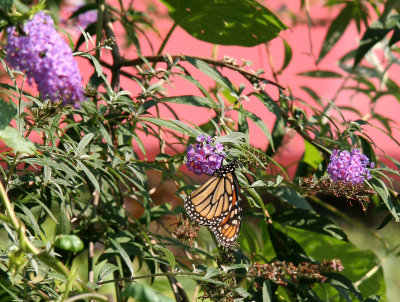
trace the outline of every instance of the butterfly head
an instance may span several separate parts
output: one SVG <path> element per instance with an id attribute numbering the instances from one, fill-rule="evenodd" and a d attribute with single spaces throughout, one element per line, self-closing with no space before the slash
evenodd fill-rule
<path id="1" fill-rule="evenodd" d="M 213 173 L 219 175 L 220 177 L 224 177 L 229 173 L 233 173 L 237 167 L 238 166 L 238 162 L 235 158 L 234 160 L 227 164 L 222 166 L 217 170 Z"/>

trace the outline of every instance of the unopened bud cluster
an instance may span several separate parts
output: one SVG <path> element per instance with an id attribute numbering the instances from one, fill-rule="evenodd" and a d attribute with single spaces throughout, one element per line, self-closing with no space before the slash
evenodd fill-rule
<path id="1" fill-rule="evenodd" d="M 192 245 L 193 241 L 197 236 L 197 232 L 199 231 L 199 226 L 188 219 L 187 218 L 183 218 L 182 214 L 179 214 L 179 219 L 180 221 L 177 226 L 174 232 L 174 235 L 179 239 L 184 240 L 182 241 L 188 240 L 190 245 Z"/>
<path id="2" fill-rule="evenodd" d="M 351 206 L 353 202 L 361 203 L 360 204 L 365 212 L 366 209 L 363 203 L 369 203 L 371 197 L 377 193 L 368 187 L 361 184 L 355 184 L 349 183 L 342 181 L 338 181 L 334 182 L 329 179 L 324 179 L 320 180 L 315 178 L 302 178 L 300 182 L 300 187 L 304 192 L 306 196 L 321 196 L 328 195 L 333 196 L 337 198 L 342 198 L 346 200 Z"/>
<path id="3" fill-rule="evenodd" d="M 249 275 L 253 277 L 262 277 L 283 286 L 287 285 L 288 278 L 293 282 L 298 282 L 301 278 L 318 280 L 322 282 L 326 281 L 327 277 L 321 274 L 329 272 L 337 271 L 339 272 L 343 270 L 343 266 L 338 258 L 329 261 L 325 260 L 319 264 L 315 264 L 308 262 L 302 262 L 296 266 L 292 262 L 278 261 L 273 261 L 273 262 L 264 264 L 256 263 L 249 269 Z"/>

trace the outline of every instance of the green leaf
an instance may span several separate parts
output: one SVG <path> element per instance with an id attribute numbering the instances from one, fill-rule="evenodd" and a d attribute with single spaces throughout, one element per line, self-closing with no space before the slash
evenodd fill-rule
<path id="1" fill-rule="evenodd" d="M 217 83 L 230 91 L 232 91 L 236 92 L 236 90 L 233 86 L 229 79 L 224 76 L 215 68 L 211 66 L 207 63 L 201 60 L 190 57 L 186 57 L 186 60 L 201 71 L 211 78 Z"/>
<path id="2" fill-rule="evenodd" d="M 170 204 L 166 203 L 160 205 L 158 205 L 151 208 L 149 212 L 151 212 L 149 214 L 151 221 L 155 221 L 157 220 L 164 215 L 171 214 L 172 214 L 171 211 L 172 206 Z M 145 214 L 139 218 L 139 222 L 143 224 L 146 223 L 146 216 Z"/>
<path id="3" fill-rule="evenodd" d="M 307 164 L 312 167 L 312 168 L 317 169 L 319 165 L 324 159 L 316 147 L 311 144 L 307 141 L 305 139 L 305 150 L 302 158 L 301 161 Z"/>
<path id="4" fill-rule="evenodd" d="M 113 146 L 112 140 L 110 135 L 109 133 L 101 122 L 99 122 L 98 121 L 97 126 L 99 130 L 101 135 L 109 146 Z"/>
<path id="5" fill-rule="evenodd" d="M 135 282 L 135 283 L 130 284 L 124 289 L 122 293 L 122 297 L 127 297 L 134 298 L 136 302 L 137 301 L 144 302 L 174 302 L 174 300 L 156 291 L 151 287 L 145 284 Z"/>
<path id="6" fill-rule="evenodd" d="M 133 43 L 135 46 L 137 51 L 140 52 L 141 52 L 141 47 L 136 30 L 138 29 L 138 26 L 133 26 L 133 22 L 129 22 L 127 17 L 124 17 L 120 18 L 121 25 L 123 26 L 127 35 L 128 44 L 129 44 Z"/>
<path id="7" fill-rule="evenodd" d="M 165 102 L 167 102 L 179 104 L 183 104 L 190 105 L 198 107 L 202 107 L 218 109 L 217 104 L 208 98 L 206 97 L 202 97 L 190 95 L 181 95 L 183 96 L 168 97 L 161 99 L 160 100 L 160 101 Z"/>
<path id="8" fill-rule="evenodd" d="M 273 150 L 271 145 L 269 145 L 267 150 L 266 153 L 268 156 L 272 156 L 275 152 L 281 145 L 284 137 L 286 135 L 286 131 L 284 123 L 282 117 L 279 116 L 275 121 L 274 126 L 272 132 L 272 138 L 274 142 L 275 150 Z"/>
<path id="9" fill-rule="evenodd" d="M 188 135 L 192 137 L 197 137 L 200 133 L 201 132 L 196 129 L 194 129 L 183 123 L 179 121 L 175 120 L 166 120 L 157 118 L 145 117 L 141 117 L 140 120 L 155 124 L 156 125 L 174 130 L 183 134 Z"/>
<path id="10" fill-rule="evenodd" d="M 243 106 L 244 105 L 240 104 L 240 109 L 239 114 L 237 119 L 238 127 L 238 132 L 244 133 L 245 134 L 246 144 L 250 144 L 249 139 L 249 126 L 247 118 L 242 112 L 245 110 L 243 110 Z"/>
<path id="11" fill-rule="evenodd" d="M 361 141 L 361 145 L 363 153 L 364 154 L 369 158 L 371 162 L 377 162 L 376 157 L 374 153 L 373 148 L 370 141 L 368 139 L 361 135 L 358 135 L 359 140 Z"/>
<path id="12" fill-rule="evenodd" d="M 40 228 L 32 212 L 24 205 L 18 202 L 19 203 L 15 203 L 24 213 L 25 214 L 27 219 L 27 223 L 29 223 L 33 229 L 37 236 L 40 236 L 41 232 L 42 233 Z"/>
<path id="13" fill-rule="evenodd" d="M 374 175 L 373 177 L 369 182 L 372 186 L 374 190 L 378 193 L 379 197 L 382 199 L 386 206 L 392 214 L 396 221 L 397 222 L 399 221 L 399 217 L 400 211 L 399 207 L 394 204 L 392 200 L 388 190 L 384 182 L 378 178 L 377 179 Z"/>
<path id="14" fill-rule="evenodd" d="M 264 281 L 263 283 L 262 294 L 263 302 L 271 302 L 272 300 L 271 290 L 271 286 L 270 281 Z"/>
<path id="15" fill-rule="evenodd" d="M 274 14 L 265 7 L 253 0 L 243 0 L 239 1 L 225 0 L 159 0 L 166 5 L 170 13 L 171 18 L 180 26 L 191 35 L 197 39 L 211 43 L 225 45 L 254 46 L 269 41 L 277 36 L 281 30 L 287 28 Z"/>
<path id="16" fill-rule="evenodd" d="M 350 292 L 354 294 L 359 301 L 363 301 L 361 293 L 354 286 L 351 281 L 342 275 L 335 273 L 328 273 L 330 274 L 326 274 L 328 278 L 325 282 L 326 284 L 330 284 L 335 287 L 340 294 L 346 299 L 349 297 L 348 292 Z"/>
<path id="17" fill-rule="evenodd" d="M 337 226 L 330 220 L 324 216 L 314 212 L 302 209 L 288 209 L 282 212 L 277 212 L 273 214 L 272 219 L 274 221 L 276 221 L 292 227 L 298 228 L 314 232 L 330 236 L 340 240 L 346 241 L 348 240 L 346 234 Z"/>
<path id="18" fill-rule="evenodd" d="M 313 70 L 315 71 L 310 71 L 299 73 L 298 74 L 298 75 L 310 77 L 323 78 L 342 78 L 342 75 L 338 73 L 332 71 L 326 70 Z"/>
<path id="19" fill-rule="evenodd" d="M 388 214 L 383 220 L 381 223 L 376 229 L 377 230 L 383 229 L 392 219 L 394 217 L 390 214 Z"/>
<path id="20" fill-rule="evenodd" d="M 212 98 L 210 94 L 207 89 L 204 88 L 200 83 L 200 82 L 192 77 L 182 73 L 176 73 L 175 75 L 183 78 L 195 85 L 203 94 L 206 97 L 211 100 L 212 100 Z"/>
<path id="21" fill-rule="evenodd" d="M 281 108 L 279 106 L 276 101 L 275 101 L 267 95 L 265 94 L 254 93 L 253 95 L 257 97 L 263 104 L 267 109 L 277 117 L 277 121 L 278 121 L 283 124 L 282 116 L 281 112 Z"/>
<path id="22" fill-rule="evenodd" d="M 343 35 L 343 34 L 353 17 L 353 10 L 355 4 L 352 2 L 346 2 L 346 6 L 342 10 L 336 18 L 334 18 L 330 26 L 326 35 L 318 58 L 317 63 L 321 61 L 336 43 Z"/>
<path id="23" fill-rule="evenodd" d="M 13 6 L 13 0 L 0 0 L 0 7 L 2 7 L 5 13 L 6 12 L 11 12 L 12 4 Z M 2 20 L 2 17 L 0 13 L 0 20 Z"/>
<path id="24" fill-rule="evenodd" d="M 394 29 L 394 31 L 389 43 L 389 47 L 390 47 L 396 43 L 400 41 L 400 25 L 397 25 Z"/>
<path id="25" fill-rule="evenodd" d="M 77 159 L 76 163 L 83 171 L 86 175 L 90 181 L 94 186 L 97 190 L 99 193 L 100 191 L 100 186 L 95 176 L 85 165 L 85 164 L 78 160 Z"/>
<path id="26" fill-rule="evenodd" d="M 111 238 L 108 238 L 115 247 L 118 250 L 119 254 L 126 264 L 131 274 L 131 278 L 132 277 L 134 276 L 134 272 L 132 262 L 127 253 L 119 243 L 115 240 Z"/>
<path id="27" fill-rule="evenodd" d="M 7 127 L 17 112 L 17 110 L 9 103 L 5 102 L 2 100 L 0 100 L 0 129 L 3 129 Z"/>
<path id="28" fill-rule="evenodd" d="M 386 20 L 378 20 L 372 23 L 368 29 L 365 32 L 361 40 L 358 48 L 355 55 L 353 67 L 357 66 L 362 59 L 365 55 L 374 45 L 380 41 L 392 30 L 397 27 L 400 20 L 400 15 L 392 15 Z"/>
<path id="29" fill-rule="evenodd" d="M 191 127 L 184 123 L 178 120 L 171 120 L 171 122 L 180 128 L 182 133 L 184 133 L 185 130 L 187 134 L 192 137 L 197 137 L 200 133 L 200 131 Z"/>
<path id="30" fill-rule="evenodd" d="M 168 262 L 171 266 L 172 270 L 174 270 L 176 263 L 175 258 L 172 252 L 168 249 L 159 245 L 154 245 L 153 247 L 156 249 L 158 249 L 163 252 Z"/>
<path id="31" fill-rule="evenodd" d="M 92 61 L 96 71 L 97 77 L 100 77 L 103 73 L 102 67 L 99 62 L 93 55 L 86 53 L 81 52 L 77 52 L 76 55 L 79 55 L 87 58 Z"/>
<path id="32" fill-rule="evenodd" d="M 380 259 L 371 251 L 371 247 L 377 251 L 381 248 L 375 249 L 381 243 L 377 239 L 362 227 L 356 228 L 352 225 L 349 230 L 353 235 L 358 237 L 360 244 L 360 249 L 355 246 L 350 242 L 341 241 L 334 238 L 317 233 L 295 228 L 286 228 L 286 232 L 300 244 L 309 256 L 320 262 L 324 259 L 331 259 L 340 258 L 345 269 L 340 273 L 352 280 L 359 280 L 363 278 L 376 267 L 377 263 L 380 263 Z M 374 274 L 369 276 L 359 287 L 365 295 L 380 294 L 385 294 L 385 283 L 383 278 L 383 274 L 381 268 Z M 338 294 L 334 289 L 329 286 L 318 290 L 320 297 L 327 297 L 326 290 L 330 291 L 329 297 L 333 297 Z M 386 251 L 382 244 L 382 251 Z M 339 298 L 334 300 L 341 301 Z"/>
<path id="33" fill-rule="evenodd" d="M 312 173 L 316 170 L 317 170 L 319 166 L 324 159 L 316 147 L 315 147 L 305 140 L 304 143 L 304 147 L 305 147 L 303 155 L 297 167 L 296 174 L 297 177 L 303 177 L 308 175 Z M 322 176 L 325 171 L 325 169 L 322 173 Z"/>
<path id="34" fill-rule="evenodd" d="M 279 71 L 278 70 L 278 74 L 281 74 L 283 71 L 289 64 L 292 58 L 292 50 L 290 45 L 287 41 L 283 39 L 284 49 L 284 60 L 283 65 Z"/>
<path id="35" fill-rule="evenodd" d="M 232 132 L 227 135 L 219 137 L 214 141 L 217 143 L 230 143 L 234 145 L 239 145 L 239 144 L 244 142 L 246 138 L 246 135 L 240 132 Z"/>
<path id="36" fill-rule="evenodd" d="M 248 187 L 251 188 L 264 188 L 269 186 L 262 180 L 258 180 L 254 182 Z"/>
<path id="37" fill-rule="evenodd" d="M 306 86 L 301 86 L 300 88 L 306 92 L 309 96 L 313 98 L 313 100 L 317 102 L 319 104 L 321 104 L 320 98 L 316 92 L 312 89 Z"/>
<path id="38" fill-rule="evenodd" d="M 305 261 L 306 253 L 302 247 L 295 239 L 275 228 L 272 224 L 268 224 L 268 230 L 270 237 L 271 242 L 277 257 L 282 259 L 286 259 L 297 262 L 301 260 Z"/>
<path id="39" fill-rule="evenodd" d="M 29 12 L 29 7 L 25 5 L 25 4 L 18 0 L 13 0 L 13 3 L 19 12 L 24 14 Z M 33 11 L 32 13 L 34 13 Z"/>
<path id="40" fill-rule="evenodd" d="M 33 142 L 32 142 L 28 139 L 24 138 L 18 130 L 12 127 L 8 126 L 0 130 L 0 140 L 3 140 L 5 144 L 9 147 L 13 149 L 14 152 L 17 152 L 29 154 L 34 154 L 36 150 L 36 148 Z"/>
<path id="41" fill-rule="evenodd" d="M 53 220 L 54 222 L 58 223 L 57 219 L 54 216 L 50 209 L 39 199 L 27 191 L 22 188 L 20 188 L 26 195 L 30 197 L 31 201 L 38 203 L 47 213 Z"/>
<path id="42" fill-rule="evenodd" d="M 293 206 L 297 208 L 303 209 L 306 210 L 313 210 L 309 203 L 295 190 L 291 188 L 268 188 L 268 191 L 273 195 Z"/>
<path id="43" fill-rule="evenodd" d="M 380 300 L 380 296 L 376 295 L 373 295 L 364 300 L 364 302 L 379 302 Z"/>
<path id="44" fill-rule="evenodd" d="M 110 263 L 105 263 L 101 268 L 99 272 L 98 278 L 98 282 L 103 280 L 110 274 L 119 269 L 118 266 L 115 265 Z"/>
<path id="45" fill-rule="evenodd" d="M 274 150 L 274 142 L 270 131 L 262 119 L 253 113 L 246 110 L 240 110 L 240 113 L 249 118 L 262 130 L 264 134 L 267 138 L 269 142 L 272 149 Z"/>
<path id="46" fill-rule="evenodd" d="M 71 230 L 71 223 L 68 216 L 67 210 L 65 204 L 65 202 L 63 201 L 60 206 L 59 215 L 59 220 L 56 229 L 56 234 L 70 234 Z"/>
<path id="47" fill-rule="evenodd" d="M 77 147 L 75 152 L 77 156 L 79 156 L 81 155 L 83 150 L 90 142 L 94 136 L 94 134 L 92 133 L 88 133 L 90 134 L 85 135 L 79 143 Z"/>
<path id="48" fill-rule="evenodd" d="M 138 145 L 140 149 L 146 158 L 147 155 L 145 147 L 142 141 L 136 133 L 132 132 L 131 134 L 133 138 Z"/>
<path id="49" fill-rule="evenodd" d="M 144 113 L 148 113 L 148 110 L 153 107 L 157 105 L 159 103 L 158 100 L 154 99 L 150 99 L 141 104 L 138 109 L 136 113 L 136 116 L 139 116 L 143 114 Z"/>

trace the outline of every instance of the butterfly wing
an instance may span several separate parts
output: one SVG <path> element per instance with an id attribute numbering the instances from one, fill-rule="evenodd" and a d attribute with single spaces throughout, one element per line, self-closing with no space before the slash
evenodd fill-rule
<path id="1" fill-rule="evenodd" d="M 242 218 L 243 218 L 241 201 L 240 196 L 236 203 L 231 210 L 225 219 L 218 225 L 213 225 L 209 226 L 215 235 L 217 239 L 220 244 L 226 247 L 231 247 L 235 243 L 240 231 Z"/>
<path id="2" fill-rule="evenodd" d="M 234 173 L 236 166 L 236 161 L 229 164 L 224 166 L 223 166 L 215 172 L 209 180 L 204 184 L 187 196 L 184 203 L 187 212 L 191 218 L 199 224 L 211 226 L 214 225 L 218 225 L 225 220 L 237 202 L 239 197 L 239 188 L 237 179 Z"/>

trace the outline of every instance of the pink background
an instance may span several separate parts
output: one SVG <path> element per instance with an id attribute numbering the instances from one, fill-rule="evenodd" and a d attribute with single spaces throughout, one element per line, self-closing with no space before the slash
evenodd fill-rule
<path id="1" fill-rule="evenodd" d="M 313 53 L 317 57 L 331 20 L 338 14 L 340 7 L 335 9 L 322 7 L 319 1 L 311 1 L 310 12 L 313 25 L 310 32 L 308 27 L 305 9 L 300 10 L 300 1 L 288 1 L 264 1 L 266 6 L 287 24 L 290 28 L 282 32 L 280 36 L 268 43 L 271 54 L 271 59 L 275 69 L 279 70 L 283 63 L 284 53 L 282 38 L 286 40 L 292 48 L 293 56 L 289 65 L 279 77 L 279 84 L 290 89 L 294 96 L 314 105 L 314 101 L 299 87 L 308 86 L 318 93 L 321 98 L 331 100 L 342 83 L 342 79 L 331 79 L 311 78 L 297 75 L 301 72 L 319 69 L 324 70 L 331 70 L 346 75 L 336 64 L 337 60 L 350 50 L 356 48 L 361 35 L 358 34 L 354 23 L 347 29 L 337 44 L 327 56 L 316 67 L 314 59 L 310 52 L 309 34 L 311 34 Z M 265 44 L 253 47 L 216 46 L 216 59 L 221 59 L 225 56 L 234 57 L 239 64 L 242 58 L 254 62 L 247 70 L 265 70 L 264 77 L 273 81 L 271 69 L 271 63 L 268 58 Z M 213 45 L 196 39 L 191 36 L 178 26 L 173 33 L 165 48 L 163 53 L 192 55 L 206 57 L 211 57 L 213 52 Z M 168 11 L 160 2 L 153 0 L 134 0 L 133 4 L 135 9 L 148 13 L 154 20 L 160 36 L 151 31 L 147 31 L 155 51 L 159 49 L 163 39 L 173 23 L 168 16 Z M 279 150 L 276 159 L 285 165 L 300 159 L 304 147 L 302 140 L 292 130 L 287 137 L 284 147 Z M 182 105 L 172 105 L 184 123 L 199 125 L 209 120 L 214 115 L 208 109 Z M 398 146 L 386 136 L 372 127 L 364 126 L 366 132 L 382 150 L 377 152 L 397 157 Z M 369 102 L 366 97 L 360 94 L 354 96 L 352 92 L 342 92 L 337 99 L 336 105 L 343 105 L 354 106 L 365 116 L 369 110 Z M 378 112 L 397 121 L 400 106 L 397 100 L 392 96 L 387 96 L 380 99 L 376 108 Z M 264 120 L 271 132 L 275 118 L 256 98 L 250 98 L 249 102 L 244 101 L 245 108 L 255 113 Z M 170 95 L 190 94 L 201 95 L 199 91 L 190 83 L 177 77 L 172 85 L 165 85 Z M 253 146 L 266 150 L 267 146 L 267 140 L 259 128 L 250 122 L 250 141 Z M 114 27 L 117 37 L 117 42 L 120 47 L 121 55 L 127 59 L 137 58 L 136 50 L 132 47 L 128 49 L 124 49 L 123 31 L 120 25 L 115 23 Z M 144 134 L 139 134 L 145 142 L 149 160 L 159 152 L 157 139 L 146 138 Z M 83 78 L 83 84 L 86 84 L 93 71 L 85 59 L 77 58 Z M 131 92 L 134 99 L 141 90 L 135 82 L 122 77 L 121 87 Z M 234 72 L 225 70 L 221 71 L 229 77 L 237 88 L 242 82 L 249 86 L 245 79 Z M 206 87 L 213 85 L 212 81 L 200 72 L 190 68 L 196 78 Z M 143 55 L 153 55 L 151 49 L 144 37 L 140 36 Z M 274 86 L 268 85 L 265 90 L 273 97 L 277 99 L 278 91 Z M 112 59 L 109 51 L 103 49 L 101 58 L 111 63 Z M 80 32 L 71 26 L 66 29 L 77 37 Z M 343 112 L 347 119 L 360 119 L 354 114 Z M 307 113 L 311 113 L 307 106 L 295 101 L 296 106 L 303 108 Z M 296 25 L 291 26 L 290 14 L 297 15 Z M 165 109 L 161 116 L 166 119 L 174 117 Z M 393 80 L 400 73 L 396 70 L 391 72 L 390 76 Z M 399 130 L 394 127 L 393 132 L 393 137 L 399 137 Z M 155 7 L 158 13 L 153 13 L 148 10 L 149 5 Z M 124 69 L 132 73 L 138 72 L 134 67 Z M 167 134 L 164 138 L 169 143 L 174 143 Z M 367 120 L 371 123 L 381 127 L 378 121 Z M 332 117 L 338 117 L 338 113 L 331 111 Z M 184 150 L 185 146 L 175 146 L 180 150 Z M 166 153 L 174 153 L 171 149 L 166 149 Z M 248 87 L 245 91 L 250 92 L 253 87 Z M 67 16 L 68 7 L 62 15 Z M 377 18 L 372 11 L 372 20 Z M 125 6 L 132 2 L 125 1 Z M 108 70 L 104 68 L 105 73 L 109 74 Z M 397 128 L 397 123 L 391 124 Z M 136 150 L 141 153 L 137 146 Z M 376 80 L 372 81 L 377 84 Z"/>
<path id="2" fill-rule="evenodd" d="M 289 10 L 299 16 L 300 22 L 281 33 L 280 37 L 284 38 L 292 46 L 293 56 L 288 68 L 279 76 L 279 83 L 291 90 L 294 96 L 302 99 L 310 104 L 314 104 L 311 98 L 299 87 L 308 86 L 318 93 L 322 99 L 332 99 L 342 82 L 342 79 L 330 79 L 311 78 L 297 75 L 298 73 L 315 69 L 330 70 L 346 75 L 336 64 L 337 60 L 350 50 L 356 48 L 361 35 L 358 34 L 354 23 L 349 27 L 329 54 L 316 67 L 314 59 L 310 52 L 309 34 L 311 34 L 314 55 L 318 56 L 321 46 L 331 20 L 338 14 L 339 10 L 335 9 L 322 7 L 317 1 L 311 1 L 310 14 L 314 24 L 309 32 L 305 10 L 300 10 L 300 1 L 280 1 L 278 6 L 275 1 L 266 1 L 265 5 L 286 23 L 290 27 Z M 254 62 L 248 69 L 257 70 L 261 68 L 265 71 L 264 77 L 273 80 L 265 44 L 254 47 L 218 46 L 216 58 L 221 60 L 225 55 L 236 59 L 240 63 L 242 58 Z M 165 48 L 163 53 L 193 55 L 207 57 L 212 57 L 213 45 L 196 39 L 192 37 L 178 26 L 173 33 Z M 157 1 L 143 1 L 134 1 L 135 9 L 147 11 L 147 5 L 152 4 L 157 8 L 159 14 L 151 14 L 163 39 L 173 23 L 169 17 L 167 9 Z M 206 109 L 182 105 L 174 105 L 182 121 L 199 125 L 212 117 L 211 112 Z M 369 110 L 369 100 L 361 94 L 351 97 L 354 92 L 342 92 L 337 100 L 336 105 L 345 105 L 354 106 L 365 116 Z M 396 156 L 398 146 L 376 129 L 366 126 L 366 132 L 384 152 L 391 156 Z M 379 99 L 376 111 L 396 121 L 399 111 L 399 103 L 392 95 Z M 302 142 L 294 136 L 279 153 L 279 157 L 284 158 L 286 163 L 290 162 L 301 156 Z M 274 117 L 256 98 L 251 98 L 249 102 L 244 102 L 244 106 L 261 117 L 272 131 Z M 278 37 L 269 43 L 269 48 L 275 69 L 279 69 L 282 65 L 284 58 L 284 52 L 282 40 Z M 174 86 L 168 89 L 170 95 L 186 94 L 195 94 L 200 95 L 199 91 L 186 81 L 179 79 L 175 79 Z M 251 124 L 250 137 L 251 144 L 265 150 L 267 146 L 267 141 L 260 129 Z M 236 87 L 242 82 L 248 85 L 244 79 L 234 73 L 223 70 L 224 74 L 229 75 Z M 139 91 L 135 84 L 123 78 L 122 87 L 134 93 Z M 162 41 L 160 37 L 153 33 L 148 33 L 156 52 Z M 199 72 L 195 73 L 196 77 L 205 86 L 212 84 L 211 80 Z M 151 50 L 148 43 L 141 37 L 143 55 L 152 55 Z M 276 98 L 278 93 L 274 86 L 269 85 L 265 88 L 269 94 Z M 125 58 L 136 58 L 135 49 L 130 49 L 124 52 Z M 352 119 L 359 119 L 354 115 L 344 111 L 345 118 Z M 167 111 L 163 111 L 163 118 L 174 118 Z M 307 107 L 296 101 L 296 105 L 310 112 Z M 379 122 L 372 120 L 368 121 L 380 127 Z M 398 138 L 398 130 L 394 129 L 393 135 Z M 287 10 L 282 9 L 282 3 L 286 3 Z M 129 68 L 130 72 L 135 72 L 134 68 Z M 116 32 L 120 32 L 120 28 L 116 27 Z M 336 113 L 332 111 L 332 115 L 338 117 Z M 372 19 L 377 17 L 372 13 Z M 391 74 L 391 78 L 397 78 Z"/>

